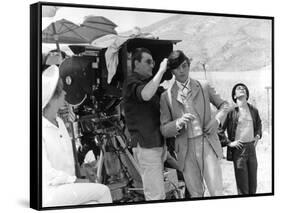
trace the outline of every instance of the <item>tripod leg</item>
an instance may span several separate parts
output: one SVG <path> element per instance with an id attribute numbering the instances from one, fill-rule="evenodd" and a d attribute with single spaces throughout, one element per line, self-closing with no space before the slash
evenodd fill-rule
<path id="1" fill-rule="evenodd" d="M 141 174 L 139 166 L 136 162 L 132 155 L 131 154 L 128 150 L 121 136 L 116 136 L 117 139 L 123 149 L 124 149 L 127 156 L 135 168 L 139 174 Z"/>
<path id="2" fill-rule="evenodd" d="M 98 183 L 102 183 L 103 178 L 102 176 L 102 172 L 104 160 L 103 152 L 104 151 L 100 150 L 100 154 L 99 159 L 97 173 L 97 179 Z"/>

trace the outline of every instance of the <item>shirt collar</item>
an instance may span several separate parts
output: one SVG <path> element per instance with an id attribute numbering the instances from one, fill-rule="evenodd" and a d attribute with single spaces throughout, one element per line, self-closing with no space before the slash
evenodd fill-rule
<path id="1" fill-rule="evenodd" d="M 176 80 L 176 82 L 180 90 L 184 89 L 183 88 L 183 85 L 186 85 L 186 88 L 189 88 L 190 86 L 190 78 L 189 78 L 183 83 L 182 83 Z"/>
<path id="2" fill-rule="evenodd" d="M 42 116 L 42 127 L 45 128 L 55 128 L 53 127 L 58 128 L 57 126 L 56 126 L 47 119 L 46 117 Z M 56 119 L 56 120 L 59 126 L 60 126 L 60 123 L 57 116 Z"/>

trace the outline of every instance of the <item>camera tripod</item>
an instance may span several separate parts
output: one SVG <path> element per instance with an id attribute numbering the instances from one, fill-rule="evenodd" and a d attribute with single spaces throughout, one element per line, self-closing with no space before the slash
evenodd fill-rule
<path id="1" fill-rule="evenodd" d="M 98 117 L 88 116 L 80 119 L 81 122 L 86 119 L 100 125 L 99 128 L 95 129 L 93 132 L 94 141 L 99 149 L 99 157 L 94 168 L 90 168 L 92 171 L 87 176 L 90 181 L 105 184 L 110 188 L 114 202 L 129 202 L 144 201 L 144 195 L 141 176 L 141 172 L 139 166 L 135 160 L 128 146 L 128 140 L 118 120 L 116 114 L 111 116 L 106 116 Z M 166 199 L 179 199 L 184 198 L 178 186 L 173 183 L 170 179 L 173 172 L 166 170 L 165 184 L 168 185 L 166 195 Z M 100 124 L 106 121 L 107 123 L 106 127 Z M 175 179 L 174 175 L 171 179 Z M 97 127 L 98 125 L 93 125 Z"/>

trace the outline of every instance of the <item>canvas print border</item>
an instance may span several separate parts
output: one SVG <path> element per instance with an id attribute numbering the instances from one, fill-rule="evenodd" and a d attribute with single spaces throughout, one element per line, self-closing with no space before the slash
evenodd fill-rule
<path id="1" fill-rule="evenodd" d="M 271 101 L 268 106 L 272 106 L 269 108 L 263 108 L 269 110 L 266 113 L 270 119 L 265 124 L 269 126 L 271 133 L 268 137 L 271 142 L 270 146 L 271 158 L 271 192 L 259 193 L 252 195 L 232 195 L 211 197 L 193 198 L 190 200 L 228 199 L 227 198 L 247 197 L 262 196 L 269 196 L 274 195 L 274 97 L 274 30 L 274 17 L 265 16 L 230 14 L 209 13 L 186 11 L 177 11 L 156 9 L 140 8 L 135 8 L 115 7 L 96 5 L 69 4 L 64 3 L 39 2 L 30 6 L 30 117 L 30 198 L 30 207 L 36 209 L 45 210 L 50 209 L 81 208 L 90 206 L 95 207 L 117 205 L 130 205 L 150 203 L 158 203 L 188 201 L 184 199 L 147 201 L 143 201 L 107 204 L 90 204 L 86 205 L 62 206 L 44 207 L 42 204 L 42 153 L 42 143 L 41 145 L 42 135 L 42 81 L 41 74 L 43 61 L 42 54 L 42 6 L 52 6 L 76 8 L 86 8 L 110 10 L 131 11 L 172 14 L 203 16 L 221 17 L 254 19 L 259 20 L 266 20 L 271 21 L 271 50 L 270 54 L 271 66 L 271 70 L 269 70 L 271 77 L 270 84 L 271 88 L 266 89 L 268 97 Z M 135 44 L 131 43 L 130 42 L 122 54 L 125 54 L 125 51 L 133 48 Z M 156 63 L 156 67 L 160 68 L 160 61 Z M 170 43 L 176 43 L 176 41 L 170 39 Z M 127 66 L 126 62 L 122 62 L 122 66 Z M 94 50 L 87 49 L 89 52 Z M 165 42 L 161 45 L 165 46 Z M 250 91 L 250 93 L 256 91 Z M 127 79 L 122 80 L 127 81 Z"/>

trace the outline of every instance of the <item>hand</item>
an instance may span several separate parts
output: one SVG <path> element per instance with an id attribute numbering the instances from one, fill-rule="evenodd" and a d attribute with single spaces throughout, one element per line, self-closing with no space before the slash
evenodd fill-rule
<path id="1" fill-rule="evenodd" d="M 84 163 L 82 164 L 82 168 L 84 169 L 86 177 L 90 182 L 97 182 L 97 175 L 98 165 L 98 161 L 94 161 L 90 163 Z"/>
<path id="2" fill-rule="evenodd" d="M 242 144 L 241 140 L 237 140 L 232 142 L 231 142 L 227 145 L 230 147 L 234 147 L 238 149 L 242 149 L 243 147 L 243 142 Z"/>
<path id="3" fill-rule="evenodd" d="M 87 179 L 84 179 L 78 178 L 75 180 L 75 183 L 88 183 L 91 182 Z"/>
<path id="4" fill-rule="evenodd" d="M 76 149 L 77 151 L 81 151 L 83 147 L 80 140 L 76 140 L 75 143 Z"/>
<path id="5" fill-rule="evenodd" d="M 259 142 L 260 136 L 258 135 L 256 135 L 254 139 L 255 140 L 254 145 L 256 147 L 258 140 Z"/>
<path id="6" fill-rule="evenodd" d="M 168 60 L 167 58 L 164 58 L 161 63 L 159 69 L 160 72 L 166 72 L 167 68 L 167 64 Z"/>
<path id="7" fill-rule="evenodd" d="M 86 153 L 88 154 L 86 154 L 84 159 L 84 163 L 90 163 L 96 160 L 95 156 L 92 150 L 91 150 Z"/>
<path id="8" fill-rule="evenodd" d="M 185 127 L 185 128 L 187 127 L 187 123 L 190 122 L 196 118 L 193 114 L 189 113 L 186 113 L 182 115 L 182 117 L 177 120 L 177 125 L 181 128 Z"/>
<path id="9" fill-rule="evenodd" d="M 213 118 L 215 119 L 210 120 L 208 124 L 204 127 L 204 133 L 208 134 L 212 134 L 217 132 L 219 125 L 218 121 L 216 120 L 218 119 Z"/>

